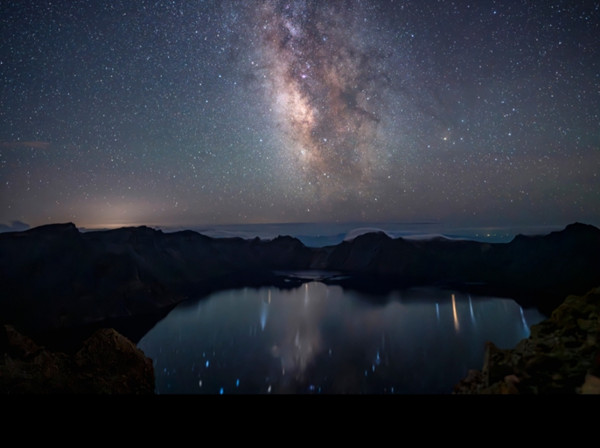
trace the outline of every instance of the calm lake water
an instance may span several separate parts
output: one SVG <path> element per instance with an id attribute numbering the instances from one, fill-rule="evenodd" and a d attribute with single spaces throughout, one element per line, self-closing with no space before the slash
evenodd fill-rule
<path id="1" fill-rule="evenodd" d="M 471 369 L 481 369 L 485 342 L 490 340 L 502 348 L 510 348 L 529 335 L 529 327 L 546 318 L 535 310 L 526 310 L 510 299 L 474 296 L 437 289 L 414 289 L 395 292 L 383 298 L 310 281 L 297 288 L 287 290 L 271 287 L 222 291 L 200 300 L 182 303 L 145 335 L 137 345 L 154 361 L 157 394 L 450 394 L 453 386 Z"/>

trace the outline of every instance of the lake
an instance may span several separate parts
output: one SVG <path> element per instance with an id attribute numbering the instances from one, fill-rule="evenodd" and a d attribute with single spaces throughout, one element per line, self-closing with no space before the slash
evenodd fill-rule
<path id="1" fill-rule="evenodd" d="M 476 296 L 433 288 L 412 289 L 394 292 L 382 297 L 331 286 L 312 280 L 296 288 L 284 289 L 273 287 L 235 289 L 217 292 L 208 297 L 184 302 L 175 308 L 139 341 L 138 345 L 154 362 L 157 394 L 450 394 L 453 386 L 464 377 L 469 369 L 482 369 L 485 341 L 492 341 L 501 348 L 510 348 L 529 335 L 530 326 L 543 320 L 544 316 L 534 309 L 524 309 L 511 299 Z"/>

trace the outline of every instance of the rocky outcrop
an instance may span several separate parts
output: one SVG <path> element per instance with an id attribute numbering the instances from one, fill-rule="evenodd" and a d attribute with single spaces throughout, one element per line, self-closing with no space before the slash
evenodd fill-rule
<path id="1" fill-rule="evenodd" d="M 7 394 L 153 394 L 155 385 L 152 361 L 128 339 L 112 329 L 100 329 L 84 342 L 80 349 L 73 354 L 52 351 L 37 345 L 34 341 L 18 332 L 14 327 L 6 325 L 0 328 L 0 393 Z"/>
<path id="2" fill-rule="evenodd" d="M 530 337 L 523 340 L 513 349 L 500 349 L 490 342 L 486 343 L 484 363 L 481 370 L 472 370 L 455 388 L 454 392 L 458 394 L 600 394 L 600 288 L 596 288 L 581 296 L 568 296 L 562 304 L 556 308 L 548 319 L 531 327 Z"/>

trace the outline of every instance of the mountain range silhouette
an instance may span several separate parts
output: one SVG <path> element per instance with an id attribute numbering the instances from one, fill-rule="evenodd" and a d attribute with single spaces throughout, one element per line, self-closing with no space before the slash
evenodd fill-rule
<path id="1" fill-rule="evenodd" d="M 283 287 L 293 287 L 306 280 L 293 272 L 323 272 L 321 281 L 370 292 L 383 297 L 391 290 L 417 286 L 434 286 L 513 298 L 523 305 L 536 307 L 549 314 L 569 294 L 582 294 L 600 284 L 600 228 L 576 222 L 559 231 L 537 236 L 518 235 L 508 243 L 494 243 L 438 238 L 415 240 L 391 237 L 382 232 L 364 233 L 351 240 L 324 247 L 308 247 L 295 237 L 281 236 L 272 239 L 212 238 L 190 230 L 168 233 L 143 226 L 100 231 L 82 232 L 72 223 L 39 226 L 25 231 L 0 233 L 0 319 L 31 335 L 81 331 L 104 326 L 113 326 L 135 341 L 177 304 L 189 298 L 198 298 L 220 289 L 271 285 Z"/>

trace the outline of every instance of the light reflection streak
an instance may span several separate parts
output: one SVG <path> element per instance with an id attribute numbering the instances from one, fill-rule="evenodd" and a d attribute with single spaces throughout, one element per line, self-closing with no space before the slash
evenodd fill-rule
<path id="1" fill-rule="evenodd" d="M 529 335 L 530 331 L 530 330 L 525 318 L 524 314 L 523 309 L 521 306 L 519 309 L 521 317 L 521 318 L 523 325 Z"/>
<path id="2" fill-rule="evenodd" d="M 473 305 L 471 296 L 469 293 L 468 298 L 468 300 L 470 313 L 471 321 L 474 326 L 476 324 L 475 319 Z"/>
<path id="3" fill-rule="evenodd" d="M 268 309 L 267 305 L 263 303 L 261 306 L 260 322 L 261 326 L 261 330 L 263 330 L 263 332 L 265 328 L 268 315 Z"/>
<path id="4" fill-rule="evenodd" d="M 454 326 L 456 331 L 459 331 L 460 329 L 460 325 L 458 319 L 457 311 L 456 307 L 456 303 L 455 294 L 452 294 L 452 306 L 453 310 Z"/>
<path id="5" fill-rule="evenodd" d="M 261 330 L 263 330 L 264 331 L 268 317 L 269 307 L 270 302 L 271 304 L 271 291 L 269 288 L 266 303 L 264 300 L 261 304 L 260 313 L 260 318 Z"/>

